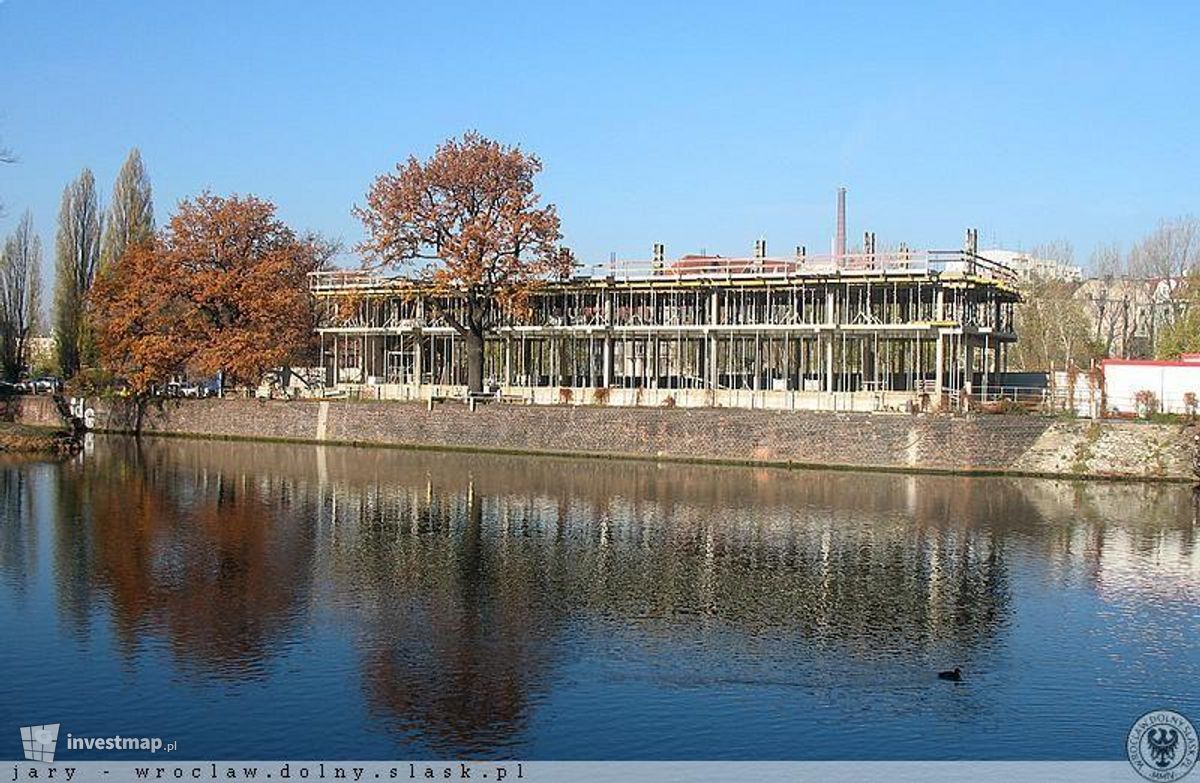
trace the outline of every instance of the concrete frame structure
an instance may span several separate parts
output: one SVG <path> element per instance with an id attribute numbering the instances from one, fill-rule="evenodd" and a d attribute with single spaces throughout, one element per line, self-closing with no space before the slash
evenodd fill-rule
<path id="1" fill-rule="evenodd" d="M 866 235 L 866 252 L 812 258 L 800 247 L 792 258 L 767 258 L 761 239 L 752 258 L 688 256 L 669 262 L 658 247 L 651 262 L 616 262 L 581 272 L 569 281 L 548 283 L 532 297 L 526 317 L 501 317 L 492 326 L 485 345 L 485 377 L 490 390 L 530 402 L 752 407 L 840 410 L 914 410 L 958 404 L 962 394 L 984 395 L 1005 367 L 1007 346 L 1015 341 L 1013 310 L 1019 296 L 1011 270 L 973 252 L 974 233 L 963 251 L 909 251 L 876 255 L 871 234 Z M 374 398 L 408 399 L 463 395 L 467 373 L 462 338 L 426 302 L 414 280 L 356 271 L 314 273 L 311 289 L 325 309 L 319 336 L 327 385 Z M 452 310 L 460 305 L 455 297 L 442 297 L 437 307 Z"/>

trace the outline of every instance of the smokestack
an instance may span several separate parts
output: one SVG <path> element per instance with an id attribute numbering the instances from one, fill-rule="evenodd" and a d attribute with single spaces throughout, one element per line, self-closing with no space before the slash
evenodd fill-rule
<path id="1" fill-rule="evenodd" d="M 835 257 L 839 260 L 845 256 L 846 252 L 846 193 L 847 191 L 845 187 L 839 187 L 837 193 L 837 218 L 835 248 Z"/>

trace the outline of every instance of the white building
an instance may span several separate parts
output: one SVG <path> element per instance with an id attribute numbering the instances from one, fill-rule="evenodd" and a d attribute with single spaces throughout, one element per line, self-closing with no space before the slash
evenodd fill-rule
<path id="1" fill-rule="evenodd" d="M 1038 279 L 1045 280 L 1080 281 L 1084 278 L 1081 266 L 1070 265 L 1057 260 L 1040 258 L 1021 251 L 994 248 L 979 251 L 979 255 L 1002 264 L 1013 270 L 1023 283 Z"/>
<path id="2" fill-rule="evenodd" d="M 1102 362 L 1105 406 L 1109 412 L 1144 414 L 1147 409 L 1155 409 L 1160 412 L 1178 414 L 1195 414 L 1200 400 L 1200 354 L 1184 354 L 1179 361 L 1133 360 L 1108 359 Z"/>

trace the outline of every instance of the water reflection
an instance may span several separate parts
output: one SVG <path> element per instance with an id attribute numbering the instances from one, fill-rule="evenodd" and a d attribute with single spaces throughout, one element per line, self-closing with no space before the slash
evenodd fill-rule
<path id="1" fill-rule="evenodd" d="M 511 743 L 522 730 L 531 693 L 539 689 L 552 670 L 555 640 L 566 613 L 551 599 L 556 575 L 540 571 L 539 557 L 514 552 L 484 532 L 484 500 L 468 487 L 464 495 L 428 496 L 432 502 L 375 504 L 364 496 L 343 498 L 363 536 L 343 536 L 333 545 L 336 580 L 359 597 L 356 610 L 363 615 L 363 685 L 370 707 L 400 732 L 423 736 L 440 750 L 496 748 Z"/>
<path id="2" fill-rule="evenodd" d="M 1180 487 L 762 470 L 273 445 L 101 438 L 94 450 L 60 466 L 0 467 L 0 576 L 18 594 L 38 570 L 39 535 L 50 534 L 58 620 L 76 640 L 95 634 L 97 606 L 120 656 L 135 663 L 143 647 L 161 645 L 190 682 L 275 683 L 280 660 L 294 673 L 328 665 L 325 686 L 357 689 L 364 721 L 381 724 L 392 748 L 427 748 L 438 754 L 512 754 L 543 746 L 569 756 L 576 746 L 547 744 L 538 709 L 581 684 L 573 663 L 588 660 L 598 689 L 606 676 L 649 679 L 659 688 L 802 688 L 820 709 L 861 709 L 856 700 L 905 719 L 926 710 L 965 721 L 989 709 L 977 696 L 938 706 L 908 683 L 947 660 L 974 672 L 1002 669 L 1020 642 L 1017 582 L 1030 578 L 1095 594 L 1114 619 L 1100 650 L 1143 650 L 1134 668 L 1170 664 L 1179 678 L 1196 674 L 1195 641 L 1175 622 L 1126 624 L 1151 601 L 1179 605 L 1185 617 L 1199 604 L 1195 514 L 1190 493 Z M 353 673 L 305 648 L 329 628 L 350 642 Z M 37 477 L 47 485 L 49 530 L 42 532 L 31 509 Z M 280 751 L 312 755 L 297 747 L 279 730 Z M 684 721 L 661 729 L 665 738 L 686 730 Z"/>
<path id="3" fill-rule="evenodd" d="M 86 634 L 89 609 L 103 595 L 119 644 L 129 653 L 148 635 L 164 634 L 181 662 L 209 674 L 228 677 L 252 676 L 273 647 L 285 636 L 311 594 L 316 508 L 310 500 L 292 495 L 292 482 L 281 477 L 253 477 L 232 470 L 182 468 L 172 462 L 170 451 L 129 440 L 63 464 L 56 473 L 56 572 L 61 616 Z"/>
<path id="4" fill-rule="evenodd" d="M 29 463 L 9 458 L 0 462 L 0 513 L 5 521 L 0 528 L 0 577 L 17 592 L 24 592 L 35 571 L 37 563 L 38 533 L 31 513 L 32 501 L 32 484 L 28 471 L 21 468 Z"/>

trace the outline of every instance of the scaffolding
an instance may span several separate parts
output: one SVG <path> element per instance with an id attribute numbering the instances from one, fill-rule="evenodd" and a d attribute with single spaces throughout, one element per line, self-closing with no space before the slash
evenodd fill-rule
<path id="1" fill-rule="evenodd" d="M 536 402 L 603 401 L 614 404 L 741 405 L 784 408 L 889 409 L 937 408 L 987 389 L 1005 371 L 1008 346 L 1015 342 L 1014 307 L 1019 300 L 1014 274 L 1004 266 L 968 250 L 873 252 L 873 238 L 868 234 L 867 253 L 808 256 L 801 247 L 793 258 L 766 258 L 764 242 L 751 259 L 688 255 L 669 262 L 657 247 L 653 261 L 616 262 L 584 269 L 571 279 L 539 286 L 523 314 L 500 313 L 490 326 L 483 350 L 488 391 Z M 322 305 L 321 358 L 328 386 L 399 399 L 458 394 L 465 389 L 467 370 L 462 338 L 437 313 L 462 309 L 462 299 L 443 294 L 432 308 L 418 281 L 360 271 L 325 271 L 312 275 L 312 291 Z"/>

